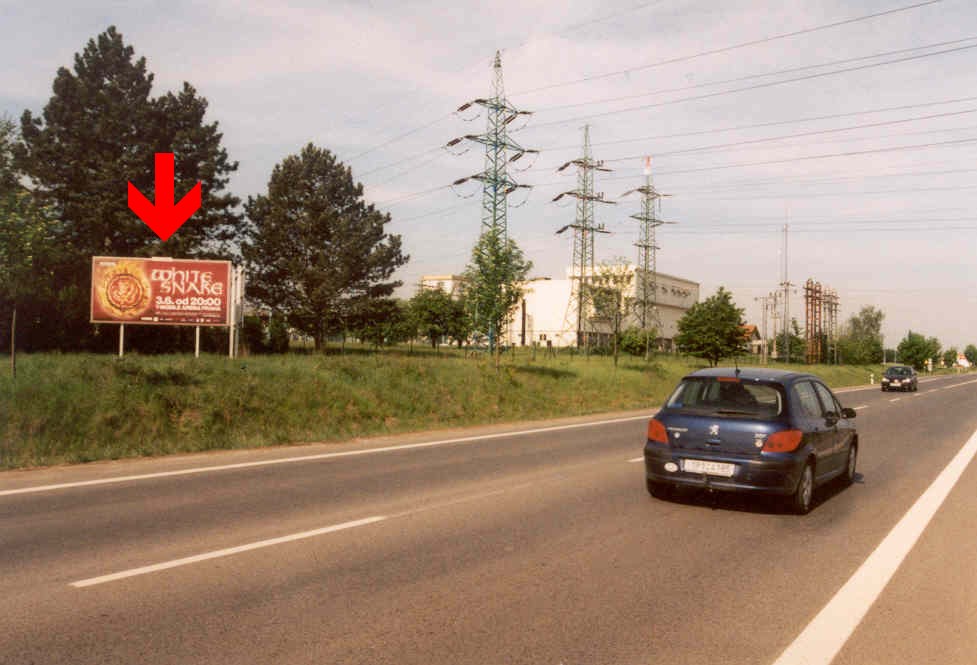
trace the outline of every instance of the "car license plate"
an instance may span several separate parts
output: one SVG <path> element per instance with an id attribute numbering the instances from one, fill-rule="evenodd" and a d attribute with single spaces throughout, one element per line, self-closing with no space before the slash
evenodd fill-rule
<path id="1" fill-rule="evenodd" d="M 683 471 L 690 473 L 698 473 L 728 477 L 733 476 L 735 469 L 735 465 L 730 463 L 724 463 L 689 459 L 683 461 Z"/>

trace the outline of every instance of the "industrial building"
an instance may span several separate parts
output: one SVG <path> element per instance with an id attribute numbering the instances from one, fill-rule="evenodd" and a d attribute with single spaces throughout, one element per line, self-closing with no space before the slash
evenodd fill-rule
<path id="1" fill-rule="evenodd" d="M 575 276 L 568 268 L 566 278 L 558 279 L 543 277 L 530 280 L 524 284 L 524 296 L 512 314 L 507 327 L 505 343 L 518 346 L 537 344 L 541 346 L 566 347 L 577 345 L 578 338 L 576 306 Z M 648 276 L 647 289 L 649 304 L 647 312 L 650 327 L 659 329 L 656 345 L 661 350 L 672 350 L 678 320 L 699 300 L 699 283 L 690 280 L 662 273 Z M 421 278 L 421 288 L 441 289 L 456 298 L 464 291 L 464 278 L 459 275 L 430 275 Z M 586 314 L 581 323 L 583 332 L 603 335 L 611 333 L 608 324 L 594 319 L 592 309 L 585 305 Z M 636 303 L 621 325 L 621 331 L 631 327 L 640 327 L 641 309 Z M 634 303 L 640 272 L 629 267 L 633 275 L 630 288 L 623 296 Z"/>

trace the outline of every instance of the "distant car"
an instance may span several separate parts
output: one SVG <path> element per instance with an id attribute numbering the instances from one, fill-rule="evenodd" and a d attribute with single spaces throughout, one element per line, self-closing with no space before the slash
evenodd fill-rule
<path id="1" fill-rule="evenodd" d="M 890 366 L 885 371 L 881 379 L 881 390 L 884 392 L 889 390 L 914 391 L 918 391 L 918 376 L 914 368 L 907 366 Z"/>
<path id="2" fill-rule="evenodd" d="M 718 368 L 697 371 L 683 378 L 661 410 L 649 422 L 644 455 L 647 490 L 654 496 L 663 497 L 677 486 L 784 496 L 793 510 L 801 515 L 810 511 L 814 488 L 839 477 L 848 484 L 854 481 L 859 439 L 854 424 L 855 410 L 843 407 L 829 388 L 814 375 L 777 370 Z"/>

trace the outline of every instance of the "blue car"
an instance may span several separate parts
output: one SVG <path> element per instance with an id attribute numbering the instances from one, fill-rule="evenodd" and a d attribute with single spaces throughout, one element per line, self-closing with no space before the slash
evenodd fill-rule
<path id="1" fill-rule="evenodd" d="M 839 477 L 849 484 L 854 480 L 859 440 L 854 424 L 855 410 L 843 407 L 829 388 L 815 375 L 785 371 L 753 368 L 715 368 L 698 371 L 684 377 L 660 411 L 650 420 L 644 452 L 647 489 L 655 497 L 667 496 L 676 486 L 785 496 L 792 510 L 802 515 L 810 511 L 814 488 Z"/>

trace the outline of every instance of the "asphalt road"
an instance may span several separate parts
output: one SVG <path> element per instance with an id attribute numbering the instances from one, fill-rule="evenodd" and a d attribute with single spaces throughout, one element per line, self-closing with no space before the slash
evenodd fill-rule
<path id="1" fill-rule="evenodd" d="M 917 394 L 882 393 L 877 389 L 840 392 L 843 405 L 857 408 L 861 450 L 856 485 L 820 491 L 809 516 L 791 516 L 771 501 L 695 493 L 664 502 L 647 496 L 639 463 L 648 413 L 619 414 L 609 422 L 574 420 L 537 424 L 529 434 L 497 428 L 351 444 L 229 453 L 0 474 L 0 663 L 174 663 L 415 663 L 564 665 L 638 663 L 765 663 L 816 662 L 828 639 L 809 625 L 828 603 L 850 621 L 828 618 L 826 630 L 842 633 L 834 663 L 976 663 L 977 648 L 977 462 L 967 464 L 901 564 L 879 543 L 897 541 L 908 512 L 977 431 L 977 378 L 967 375 L 922 381 Z M 895 572 L 868 601 L 862 621 L 843 588 L 864 589 L 862 579 L 887 562 Z"/>

